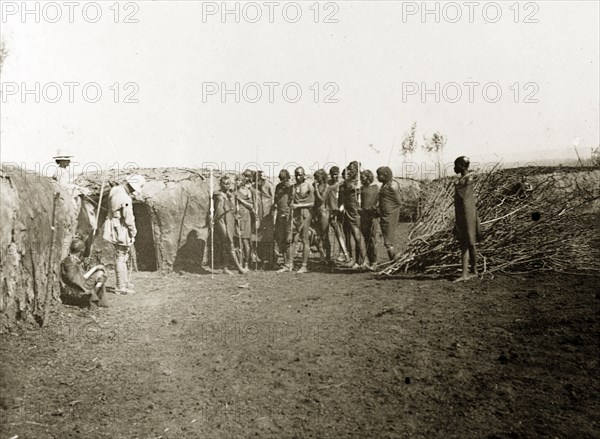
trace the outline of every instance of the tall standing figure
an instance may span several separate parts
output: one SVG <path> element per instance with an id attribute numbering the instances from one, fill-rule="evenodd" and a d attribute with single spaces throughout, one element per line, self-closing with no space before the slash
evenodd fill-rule
<path id="1" fill-rule="evenodd" d="M 233 274 L 229 268 L 231 263 L 235 266 L 240 274 L 245 274 L 247 271 L 242 266 L 234 247 L 234 237 L 236 228 L 235 207 L 235 196 L 231 190 L 231 182 L 229 176 L 225 175 L 220 178 L 220 191 L 216 191 L 213 196 L 214 202 L 214 224 L 218 245 L 223 255 L 223 272 L 226 274 Z"/>
<path id="2" fill-rule="evenodd" d="M 263 263 L 263 268 L 267 269 L 271 269 L 274 263 L 273 219 L 272 212 L 274 193 L 274 187 L 263 172 L 259 170 L 258 175 L 257 209 L 258 225 L 258 257 Z"/>
<path id="3" fill-rule="evenodd" d="M 366 247 L 363 236 L 360 229 L 360 192 L 361 190 L 358 177 L 359 169 L 358 162 L 354 161 L 346 167 L 346 178 L 340 190 L 340 206 L 344 213 L 344 218 L 343 227 L 347 238 L 346 243 L 349 250 L 352 247 L 350 241 L 355 245 L 355 261 L 352 257 L 346 266 L 350 268 L 360 268 L 365 262 Z"/>
<path id="4" fill-rule="evenodd" d="M 290 206 L 292 194 L 292 185 L 290 181 L 290 174 L 286 169 L 282 169 L 279 173 L 279 177 L 280 183 L 278 183 L 275 189 L 274 202 L 271 211 L 275 218 L 275 226 L 274 235 L 279 251 L 283 257 L 283 267 L 278 270 L 278 272 L 287 272 L 292 271 L 293 262 L 290 258 L 289 248 L 291 239 L 291 215 Z"/>
<path id="5" fill-rule="evenodd" d="M 397 238 L 400 211 L 402 203 L 399 184 L 393 179 L 393 175 L 391 170 L 388 166 L 377 168 L 377 180 L 383 184 L 379 191 L 379 204 L 380 226 L 388 256 L 391 261 L 399 257 L 394 248 Z"/>
<path id="6" fill-rule="evenodd" d="M 328 176 L 324 169 L 318 169 L 314 175 L 314 189 L 315 199 L 313 215 L 313 222 L 317 237 L 317 246 L 322 260 L 324 260 L 328 263 L 332 263 L 331 256 L 331 245 L 329 235 L 330 212 L 327 204 L 328 194 L 330 187 L 327 182 Z"/>
<path id="7" fill-rule="evenodd" d="M 252 182 L 245 176 L 236 177 L 236 193 L 235 191 L 237 214 L 238 226 L 236 229 L 236 234 L 239 240 L 242 253 L 242 265 L 246 271 L 249 267 L 249 263 L 252 257 L 251 252 L 251 241 L 253 229 L 252 223 L 252 219 L 255 213 L 253 193 L 250 188 Z"/>
<path id="8" fill-rule="evenodd" d="M 379 188 L 374 182 L 374 177 L 372 171 L 366 170 L 361 172 L 360 178 L 362 187 L 361 204 L 361 231 L 366 243 L 366 251 L 368 262 L 368 268 L 373 269 L 377 261 L 377 253 L 376 249 L 377 243 L 376 234 L 377 218 L 377 211 Z"/>
<path id="9" fill-rule="evenodd" d="M 296 245 L 298 240 L 301 239 L 303 244 L 302 266 L 296 273 L 308 273 L 307 266 L 310 250 L 310 228 L 312 217 L 312 210 L 315 200 L 313 186 L 307 182 L 304 168 L 299 167 L 295 169 L 295 177 L 296 183 L 293 185 L 292 192 L 291 208 L 292 212 L 292 245 L 290 245 L 288 251 L 290 252 L 289 257 L 291 262 L 293 257 L 292 246 Z"/>
<path id="10" fill-rule="evenodd" d="M 455 282 L 465 281 L 477 276 L 477 270 L 476 263 L 477 255 L 476 244 L 480 237 L 480 233 L 479 222 L 476 207 L 476 201 L 472 174 L 468 170 L 470 163 L 469 158 L 462 156 L 456 159 L 454 163 L 454 172 L 461 175 L 455 185 L 455 194 L 454 198 L 456 226 L 454 231 L 460 245 L 462 261 L 462 275 Z M 469 271 L 469 265 L 471 269 L 471 274 Z"/>
<path id="11" fill-rule="evenodd" d="M 341 183 L 340 178 L 340 172 L 339 167 L 333 166 L 329 172 L 330 177 L 328 183 L 327 199 L 326 204 L 330 214 L 329 226 L 333 229 L 334 235 L 338 243 L 340 250 L 340 257 L 342 261 L 348 263 L 350 260 L 350 256 L 346 246 L 346 242 L 342 228 L 343 216 L 339 209 L 339 196 Z"/>
<path id="12" fill-rule="evenodd" d="M 124 295 L 129 294 L 136 294 L 133 285 L 129 282 L 128 275 L 127 263 L 129 256 L 130 248 L 134 243 L 137 232 L 133 210 L 133 201 L 131 195 L 137 196 L 141 195 L 142 188 L 145 182 L 144 176 L 139 175 L 128 175 L 122 183 L 116 186 L 111 189 L 108 198 L 108 214 L 104 226 L 103 239 L 113 244 L 115 251 L 115 263 L 116 285 L 115 293 Z"/>

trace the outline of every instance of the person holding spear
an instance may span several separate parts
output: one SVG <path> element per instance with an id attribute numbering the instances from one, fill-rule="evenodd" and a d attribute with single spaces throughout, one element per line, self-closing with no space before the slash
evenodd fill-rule
<path id="1" fill-rule="evenodd" d="M 344 214 L 344 218 L 343 227 L 348 237 L 347 243 L 349 249 L 351 244 L 348 240 L 353 240 L 356 247 L 356 260 L 351 259 L 346 265 L 347 268 L 359 269 L 365 262 L 365 255 L 366 251 L 364 239 L 360 229 L 360 215 L 359 211 L 360 205 L 360 191 L 358 174 L 359 172 L 359 162 L 353 161 L 346 167 L 346 178 L 340 190 L 340 207 Z"/>
<path id="2" fill-rule="evenodd" d="M 327 183 L 328 175 L 324 169 L 318 169 L 314 174 L 314 188 L 315 200 L 313 216 L 314 226 L 317 236 L 317 245 L 321 258 L 325 260 L 328 264 L 331 264 L 331 243 L 329 237 L 329 233 L 330 213 L 327 204 L 327 198 L 330 187 Z"/>
<path id="3" fill-rule="evenodd" d="M 338 166 L 331 167 L 329 172 L 328 189 L 326 195 L 326 204 L 327 208 L 330 213 L 329 225 L 333 229 L 334 235 L 339 245 L 341 256 L 343 258 L 343 262 L 348 263 L 350 260 L 350 256 L 346 246 L 346 242 L 342 227 L 343 216 L 339 209 L 339 199 L 340 187 L 342 183 L 340 180 L 340 170 Z"/>
<path id="4" fill-rule="evenodd" d="M 231 181 L 229 176 L 223 175 L 219 180 L 220 191 L 216 191 L 213 196 L 214 202 L 214 223 L 216 227 L 217 237 L 219 243 L 226 254 L 223 271 L 226 274 L 233 274 L 229 269 L 229 263 L 233 263 L 240 274 L 245 274 L 249 271 L 244 269 L 235 249 L 233 238 L 236 233 L 236 221 L 235 212 L 236 206 L 235 195 L 231 190 Z M 242 233 L 237 231 L 239 237 Z"/>
<path id="5" fill-rule="evenodd" d="M 314 187 L 306 181 L 306 175 L 303 167 L 297 167 L 294 172 L 296 182 L 292 188 L 292 196 L 290 205 L 292 221 L 292 245 L 295 245 L 301 237 L 303 244 L 303 256 L 301 268 L 296 272 L 300 274 L 308 272 L 307 266 L 310 249 L 310 228 L 312 217 L 312 210 L 315 202 Z M 292 246 L 288 249 L 290 261 L 292 260 Z"/>

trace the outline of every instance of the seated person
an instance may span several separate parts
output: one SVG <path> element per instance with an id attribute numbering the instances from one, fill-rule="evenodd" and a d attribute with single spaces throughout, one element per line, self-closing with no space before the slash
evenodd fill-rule
<path id="1" fill-rule="evenodd" d="M 101 265 L 96 265 L 85 273 L 81 259 L 86 244 L 80 239 L 74 238 L 70 246 L 70 254 L 61 262 L 61 279 L 64 285 L 61 297 L 65 303 L 82 306 L 86 306 L 92 309 L 98 307 L 107 307 L 105 296 L 105 283 L 107 278 L 105 274 L 105 268 Z"/>

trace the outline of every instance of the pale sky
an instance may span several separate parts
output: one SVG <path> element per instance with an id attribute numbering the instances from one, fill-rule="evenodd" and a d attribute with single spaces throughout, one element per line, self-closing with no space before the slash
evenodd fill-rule
<path id="1" fill-rule="evenodd" d="M 34 14 L 21 17 L 21 2 L 2 1 L 2 36 L 9 51 L 2 73 L 1 161 L 23 163 L 29 168 L 49 162 L 59 147 L 73 154 L 78 163 L 97 162 L 103 165 L 132 162 L 142 167 L 198 167 L 207 162 L 224 163 L 230 170 L 252 161 L 302 164 L 309 168 L 315 163 L 360 161 L 371 169 L 389 163 L 396 170 L 400 168 L 399 142 L 414 121 L 418 123 L 418 138 L 439 131 L 449 139 L 443 156 L 447 162 L 462 154 L 479 161 L 534 161 L 541 158 L 575 158 L 573 138 L 580 138 L 579 153 L 589 157 L 591 147 L 600 144 L 599 31 L 600 1 L 543 2 L 499 2 L 503 16 L 493 23 L 497 11 L 486 2 L 476 2 L 472 22 L 465 2 L 439 2 L 440 24 L 432 13 L 423 20 L 420 2 L 372 1 L 313 2 L 300 2 L 301 18 L 294 24 L 295 5 L 277 1 L 271 24 L 266 2 L 240 3 L 240 24 L 234 16 L 206 15 L 223 2 L 169 1 L 121 2 L 117 24 L 111 2 L 100 2 L 102 17 L 94 24 L 95 9 L 80 1 L 70 24 L 68 7 L 58 1 L 62 18 L 55 24 L 57 9 L 39 1 L 39 24 Z M 220 94 L 202 96 L 212 82 L 232 88 L 237 81 L 242 86 L 258 82 L 263 95 L 257 103 L 247 102 L 241 92 L 239 104 L 232 93 L 223 104 Z M 85 102 L 81 86 L 96 82 L 103 93 L 98 103 Z M 281 89 L 286 83 L 296 83 L 303 93 L 298 103 L 286 102 Z M 433 89 L 439 83 L 440 103 L 434 95 L 408 94 L 412 87 Z M 23 95 L 23 85 L 33 90 L 40 83 L 40 103 L 34 94 Z M 69 103 L 67 82 L 82 84 L 74 89 L 74 103 Z M 138 103 L 122 102 L 136 86 Z M 269 102 L 269 81 L 282 84 L 274 88 L 274 103 Z M 63 98 L 52 104 L 57 89 L 48 83 L 58 82 Z M 503 95 L 497 103 L 487 102 L 499 87 Z M 120 83 L 119 103 L 114 103 L 113 83 Z M 468 82 L 475 82 L 473 102 L 469 102 Z M 457 87 L 447 83 L 459 83 L 463 96 L 454 104 Z M 249 85 L 245 98 L 253 100 L 257 89 Z M 332 90 L 339 103 L 324 103 Z M 315 103 L 314 83 L 319 83 L 319 103 Z M 256 23 L 251 23 L 259 9 L 264 16 Z M 457 11 L 457 4 L 463 17 L 454 24 Z M 492 83 L 485 97 L 482 92 L 483 85 Z M 339 22 L 325 24 L 327 14 Z M 124 23 L 127 14 L 138 23 Z M 527 97 L 540 102 L 526 104 Z M 318 23 L 314 22 L 316 8 L 319 12 Z M 294 98 L 293 87 L 286 97 Z M 437 2 L 427 2 L 432 10 Z"/>

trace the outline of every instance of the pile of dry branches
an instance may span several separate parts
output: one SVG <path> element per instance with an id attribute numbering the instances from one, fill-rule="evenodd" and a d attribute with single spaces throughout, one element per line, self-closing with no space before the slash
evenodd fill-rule
<path id="1" fill-rule="evenodd" d="M 539 168 L 524 168 L 505 170 L 495 168 L 491 172 L 475 175 L 475 191 L 477 195 L 477 208 L 484 236 L 482 242 L 478 245 L 480 269 L 488 272 L 505 271 L 518 272 L 551 270 L 556 271 L 600 271 L 600 233 L 597 226 L 600 216 L 591 206 L 600 201 L 600 172 L 554 172 L 541 174 Z M 453 234 L 454 220 L 454 179 L 444 178 L 423 186 L 418 217 L 410 231 L 407 249 L 396 262 L 384 264 L 380 273 L 386 275 L 403 273 L 409 270 L 435 274 L 453 274 L 460 266 L 459 244 Z"/>

